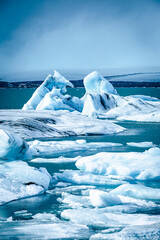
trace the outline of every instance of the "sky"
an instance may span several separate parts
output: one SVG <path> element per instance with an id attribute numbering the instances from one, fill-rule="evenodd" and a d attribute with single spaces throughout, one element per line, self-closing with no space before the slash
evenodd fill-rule
<path id="1" fill-rule="evenodd" d="M 111 68 L 123 68 L 160 66 L 160 0 L 0 0 L 0 71 L 11 71 L 53 69 L 78 69 Z"/>

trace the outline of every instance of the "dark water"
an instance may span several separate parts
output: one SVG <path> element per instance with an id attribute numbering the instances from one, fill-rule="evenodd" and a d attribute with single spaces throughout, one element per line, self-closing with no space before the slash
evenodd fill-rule
<path id="1" fill-rule="evenodd" d="M 32 95 L 35 90 L 35 88 L 8 88 L 6 89 L 0 89 L 0 109 L 21 109 L 23 106 L 29 99 Z M 122 96 L 133 95 L 144 95 L 156 97 L 160 99 L 160 88 L 117 88 L 118 93 Z M 85 91 L 85 89 L 83 88 L 75 88 L 71 89 L 68 89 L 68 91 L 67 93 L 73 96 L 81 97 L 84 95 Z"/>

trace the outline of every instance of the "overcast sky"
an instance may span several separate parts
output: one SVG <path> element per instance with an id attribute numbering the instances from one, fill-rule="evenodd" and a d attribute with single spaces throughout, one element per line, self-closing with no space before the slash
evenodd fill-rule
<path id="1" fill-rule="evenodd" d="M 60 69 L 116 68 L 155 66 L 160 66 L 160 1 L 156 0 L 0 0 L 0 70 L 25 70 Z"/>

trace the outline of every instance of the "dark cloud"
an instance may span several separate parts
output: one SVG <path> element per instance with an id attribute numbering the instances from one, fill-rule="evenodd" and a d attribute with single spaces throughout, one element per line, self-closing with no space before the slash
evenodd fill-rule
<path id="1" fill-rule="evenodd" d="M 160 30 L 159 26 L 160 20 L 160 1 L 152 0 L 57 0 L 0 0 L 0 56 L 1 68 L 22 70 L 54 68 L 92 68 L 123 67 L 146 66 L 160 66 Z"/>

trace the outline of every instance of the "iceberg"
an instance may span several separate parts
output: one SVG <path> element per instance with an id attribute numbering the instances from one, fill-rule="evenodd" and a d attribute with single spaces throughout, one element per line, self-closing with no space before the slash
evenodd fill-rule
<path id="1" fill-rule="evenodd" d="M 53 77 L 50 73 L 48 76 L 42 84 L 38 87 L 29 100 L 23 107 L 23 110 L 65 110 L 74 111 L 76 110 L 81 112 L 83 107 L 83 101 L 80 99 L 76 97 L 72 97 L 69 95 L 62 95 L 68 90 L 65 88 L 69 87 L 74 88 L 73 84 L 56 71 L 54 71 Z"/>
<path id="2" fill-rule="evenodd" d="M 160 122 L 160 100 L 156 98 L 148 96 L 140 95 L 133 95 L 125 97 L 119 96 L 117 92 L 112 85 L 108 80 L 103 78 L 98 72 L 93 72 L 84 78 L 84 85 L 86 90 L 86 94 L 83 98 L 84 102 L 84 106 L 82 112 L 82 114 L 89 116 L 101 117 L 111 119 L 124 120 L 141 121 L 145 121 Z"/>
<path id="3" fill-rule="evenodd" d="M 29 158 L 36 154 L 37 154 L 37 152 L 35 148 L 30 148 L 28 144 L 23 140 L 20 138 L 16 136 L 15 136 L 7 131 L 0 129 L 0 158 L 5 159 L 18 159 Z"/>
<path id="4" fill-rule="evenodd" d="M 41 101 L 45 96 L 48 93 L 54 88 L 58 88 L 61 90 L 61 94 L 62 93 L 66 92 L 66 87 L 68 86 L 73 87 L 73 84 L 66 79 L 56 71 L 54 71 L 53 77 L 50 73 L 45 80 L 36 90 L 33 94 L 32 96 L 26 104 L 24 105 L 23 110 L 31 110 L 36 109 L 36 108 Z"/>
<path id="5" fill-rule="evenodd" d="M 159 122 L 160 120 L 160 101 L 146 101 L 140 98 L 136 98 L 129 96 L 125 97 L 122 97 L 118 99 L 117 100 L 117 106 L 106 112 L 105 117 L 108 118 L 113 118 L 119 120 L 123 120 L 140 121 L 144 121 Z"/>
<path id="6" fill-rule="evenodd" d="M 80 100 L 77 96 L 64 95 L 67 86 L 73 87 L 73 84 L 66 79 L 55 70 L 53 76 L 50 74 L 34 93 L 27 103 L 24 105 L 23 110 L 55 110 L 53 111 L 62 110 L 75 111 L 82 112 L 83 115 L 103 118 L 120 120 L 141 121 L 145 121 L 160 122 L 160 100 L 156 98 L 148 96 L 140 95 L 133 95 L 125 97 L 119 96 L 116 90 L 111 83 L 96 71 L 89 74 L 84 78 L 84 85 L 86 92 L 84 96 Z"/>
<path id="7" fill-rule="evenodd" d="M 91 156 L 85 157 L 83 157 L 77 160 L 76 164 L 77 168 L 83 171 L 86 171 L 94 174 L 105 175 L 115 175 L 122 176 L 131 177 L 138 180 L 160 179 L 160 148 L 156 147 L 158 148 L 150 148 L 150 149 L 145 151 L 145 152 L 115 152 L 117 153 L 102 152 Z M 141 159 L 141 161 L 138 160 Z"/>
<path id="8" fill-rule="evenodd" d="M 84 84 L 86 92 L 85 96 L 83 97 L 84 101 L 84 105 L 83 109 L 82 114 L 90 116 L 95 116 L 98 114 L 104 113 L 110 109 L 116 107 L 116 102 L 115 97 L 116 99 L 117 92 L 114 88 L 111 83 L 102 77 L 97 71 L 91 73 L 84 78 Z"/>
<path id="9" fill-rule="evenodd" d="M 108 81 L 101 75 L 96 71 L 93 72 L 87 75 L 84 79 L 84 85 L 87 93 L 90 92 L 95 91 L 99 93 L 104 92 L 113 94 L 117 94 L 117 92 L 109 81 Z"/>
<path id="10" fill-rule="evenodd" d="M 11 201 L 26 197 L 28 197 L 44 193 L 44 191 L 48 189 L 51 180 L 51 176 L 50 175 L 45 168 L 36 169 L 36 168 L 28 166 L 29 165 L 25 162 L 21 161 L 15 161 L 11 162 L 5 162 L 0 164 L 0 205 Z"/>

